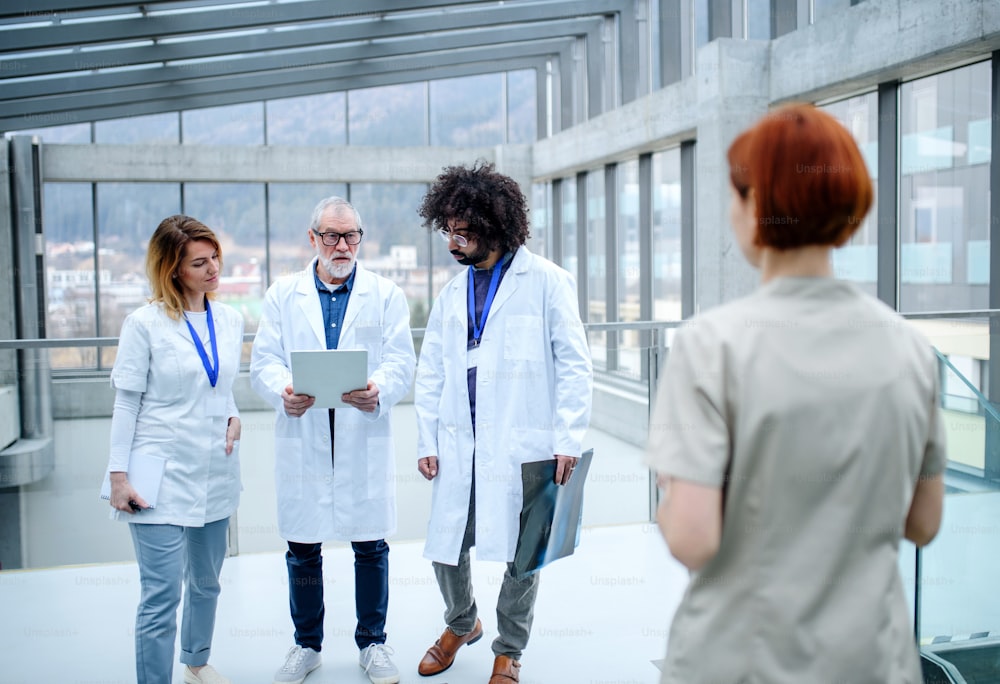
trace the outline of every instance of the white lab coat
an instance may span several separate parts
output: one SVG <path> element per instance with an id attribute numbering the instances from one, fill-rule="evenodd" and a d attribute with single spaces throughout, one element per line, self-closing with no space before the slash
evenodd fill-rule
<path id="1" fill-rule="evenodd" d="M 555 454 L 579 457 L 591 410 L 592 362 L 586 337 L 579 315 L 575 285 L 569 273 L 522 246 L 517 250 L 495 296 L 479 347 L 476 393 L 476 431 L 471 423 L 467 378 L 468 271 L 463 271 L 446 285 L 433 305 L 422 346 L 414 393 L 419 435 L 418 457 L 437 455 L 439 468 L 433 486 L 433 498 L 424 556 L 432 561 L 457 565 L 467 519 L 475 451 L 476 541 L 477 559 L 512 562 L 516 547 L 522 503 L 521 463 L 555 458 Z"/>
<path id="2" fill-rule="evenodd" d="M 335 444 L 331 455 L 328 409 L 312 408 L 299 418 L 286 415 L 281 394 L 291 382 L 291 351 L 326 349 L 323 314 L 314 279 L 316 258 L 306 270 L 275 281 L 266 293 L 262 318 L 253 345 L 250 374 L 252 386 L 276 411 L 275 436 L 275 468 L 279 535 L 286 540 L 311 544 L 331 539 L 346 541 L 367 541 L 389 537 L 396 529 L 394 449 L 390 418 L 391 408 L 407 394 L 413 380 L 415 357 L 406 298 L 398 286 L 358 265 L 337 348 L 366 350 L 368 354 L 368 376 L 379 388 L 379 406 L 373 414 L 353 408 L 335 409 Z"/>
<path id="3" fill-rule="evenodd" d="M 226 434 L 229 416 L 238 416 L 231 387 L 239 371 L 244 323 L 242 316 L 232 308 L 219 302 L 211 302 L 211 308 L 216 332 L 219 367 L 216 387 L 212 388 L 185 321 L 170 318 L 159 303 L 144 305 L 128 316 L 123 324 L 115 363 L 110 375 L 113 388 L 142 393 L 129 459 L 150 455 L 167 458 L 155 508 L 133 515 L 115 512 L 114 517 L 136 523 L 165 524 L 196 527 L 228 517 L 237 509 L 241 487 L 238 441 L 230 455 L 225 453 Z M 215 416 L 208 415 L 210 397 L 217 397 L 214 405 L 226 410 Z"/>

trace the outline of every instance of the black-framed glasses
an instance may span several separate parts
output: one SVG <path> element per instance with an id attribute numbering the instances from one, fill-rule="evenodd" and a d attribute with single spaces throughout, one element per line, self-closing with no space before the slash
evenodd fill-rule
<path id="1" fill-rule="evenodd" d="M 335 231 L 321 232 L 313 230 L 313 232 L 321 241 L 325 246 L 336 247 L 342 239 L 350 246 L 355 246 L 360 243 L 363 235 L 363 230 L 358 230 L 341 233 Z"/>
<path id="2" fill-rule="evenodd" d="M 448 242 L 453 239 L 458 247 L 466 247 L 469 243 L 468 239 L 462 235 L 446 229 L 440 229 L 437 231 L 443 241 Z"/>

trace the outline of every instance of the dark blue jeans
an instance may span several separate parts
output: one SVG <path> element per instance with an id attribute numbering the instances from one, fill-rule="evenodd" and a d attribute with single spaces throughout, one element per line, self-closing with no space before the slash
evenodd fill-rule
<path id="1" fill-rule="evenodd" d="M 289 583 L 290 612 L 295 628 L 295 643 L 321 652 L 325 611 L 323 589 L 321 543 L 306 544 L 289 541 L 286 555 Z M 357 622 L 355 637 L 357 646 L 362 649 L 373 643 L 382 643 L 386 641 L 385 627 L 388 601 L 388 561 L 389 545 L 383 540 L 352 542 L 355 558 L 355 595 Z"/>

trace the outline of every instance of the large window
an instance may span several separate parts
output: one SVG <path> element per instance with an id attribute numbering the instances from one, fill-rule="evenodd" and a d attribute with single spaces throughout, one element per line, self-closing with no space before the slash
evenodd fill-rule
<path id="1" fill-rule="evenodd" d="M 873 201 L 871 209 L 848 243 L 833 252 L 833 266 L 836 277 L 855 282 L 863 289 L 873 295 L 877 294 L 878 216 L 877 196 L 878 192 L 878 111 L 877 94 L 869 93 L 827 105 L 823 109 L 835 117 L 850 131 L 862 151 L 873 186 Z"/>
<path id="2" fill-rule="evenodd" d="M 566 177 L 561 184 L 562 203 L 560 232 L 562 249 L 559 256 L 560 264 L 579 282 L 581 275 L 578 270 L 577 206 L 577 185 L 575 177 Z"/>
<path id="3" fill-rule="evenodd" d="M 902 84 L 900 91 L 900 154 L 899 223 L 900 261 L 899 286 L 900 310 L 910 312 L 987 308 L 990 277 L 989 256 L 989 183 L 991 111 L 990 100 L 991 67 L 988 61 Z"/>
<path id="4" fill-rule="evenodd" d="M 311 260 L 316 253 L 309 240 L 308 232 L 313 210 L 320 200 L 330 196 L 347 197 L 347 184 L 293 183 L 269 183 L 268 188 L 268 284 L 278 278 L 302 270 Z"/>
<path id="5" fill-rule="evenodd" d="M 217 145 L 257 145 L 264 144 L 264 107 L 262 101 L 241 104 L 182 111 L 182 141 L 186 144 Z"/>
<path id="6" fill-rule="evenodd" d="M 88 183 L 47 183 L 44 189 L 43 219 L 47 228 L 45 246 L 48 316 L 46 331 L 49 338 L 96 337 L 96 271 L 92 202 L 92 185 Z M 50 362 L 54 368 L 92 367 L 96 365 L 96 348 L 57 348 L 50 351 Z"/>
<path id="7" fill-rule="evenodd" d="M 347 133 L 346 116 L 346 93 L 342 92 L 331 93 L 267 101 L 266 106 L 266 121 L 267 143 L 271 145 L 346 145 Z"/>
<path id="8" fill-rule="evenodd" d="M 619 321 L 636 321 L 640 319 L 640 297 L 639 198 L 639 165 L 637 159 L 618 164 L 616 173 L 617 195 L 616 207 L 617 211 L 616 231 L 617 253 L 617 304 Z"/>
<path id="9" fill-rule="evenodd" d="M 420 328 L 425 325 L 431 297 L 460 269 L 447 251 L 446 244 L 423 228 L 417 210 L 427 187 L 422 184 L 372 184 L 359 183 L 350 185 L 350 199 L 361 215 L 365 228 L 365 235 L 357 256 L 368 268 L 392 280 L 403 289 L 410 306 L 412 324 Z"/>
<path id="10" fill-rule="evenodd" d="M 506 109 L 504 105 L 503 74 L 486 74 L 459 78 L 430 81 L 430 144 L 436 146 L 453 146 L 464 147 L 497 145 L 505 142 Z"/>
<path id="11" fill-rule="evenodd" d="M 587 264 L 586 273 L 588 302 L 586 316 L 586 321 L 590 323 L 608 322 L 607 253 L 607 235 L 608 225 L 605 200 L 605 168 L 589 171 L 586 176 L 586 222 Z M 590 332 L 590 340 L 596 368 L 606 368 L 607 334 L 602 332 Z"/>
<path id="12" fill-rule="evenodd" d="M 265 243 L 266 223 L 264 185 L 259 183 L 189 183 L 184 186 L 184 213 L 199 219 L 214 231 L 220 240 L 224 256 L 223 270 L 217 295 L 220 300 L 234 306 L 244 316 L 246 333 L 255 332 L 261 315 L 261 305 L 265 284 L 265 266 L 266 260 Z"/>
<path id="13" fill-rule="evenodd" d="M 181 211 L 180 185 L 176 183 L 97 183 L 96 199 L 98 232 L 97 239 L 97 273 L 100 279 L 100 292 L 98 316 L 100 336 L 115 337 L 119 335 L 123 320 L 131 312 L 146 302 L 150 291 L 145 271 L 146 246 L 150 237 L 163 219 Z M 102 365 L 109 366 L 113 363 L 116 348 L 102 348 Z"/>
<path id="14" fill-rule="evenodd" d="M 653 274 L 652 310 L 654 320 L 681 320 L 681 190 L 680 147 L 652 154 L 652 226 Z"/>
<path id="15" fill-rule="evenodd" d="M 529 247 L 533 252 L 542 256 L 548 256 L 550 252 L 549 245 L 549 239 L 552 223 L 552 186 L 548 183 L 536 183 L 531 186 L 530 209 L 529 218 L 531 238 L 529 242 Z"/>
<path id="16" fill-rule="evenodd" d="M 350 91 L 348 97 L 349 144 L 354 145 L 395 146 L 419 146 L 428 144 L 427 125 L 427 83 L 419 83 L 385 86 Z"/>
<path id="17" fill-rule="evenodd" d="M 119 144 L 178 144 L 180 140 L 180 120 L 178 112 L 165 113 L 94 122 L 94 138 L 96 143 Z"/>
<path id="18" fill-rule="evenodd" d="M 506 92 L 507 106 L 507 142 L 513 144 L 525 144 L 534 142 L 538 138 L 537 123 L 537 104 L 536 72 L 532 70 L 513 71 L 506 74 L 507 88 Z"/>

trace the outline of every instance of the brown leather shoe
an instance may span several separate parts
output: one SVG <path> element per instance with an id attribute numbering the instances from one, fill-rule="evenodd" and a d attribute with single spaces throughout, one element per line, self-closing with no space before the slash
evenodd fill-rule
<path id="1" fill-rule="evenodd" d="M 488 684 L 508 684 L 519 681 L 519 670 L 521 666 L 520 662 L 504 655 L 498 655 L 495 659 L 492 676 Z"/>
<path id="2" fill-rule="evenodd" d="M 438 674 L 448 669 L 453 663 L 458 649 L 463 645 L 475 643 L 484 635 L 481 621 L 477 619 L 474 629 L 468 634 L 459 636 L 446 627 L 440 638 L 428 650 L 418 666 L 418 673 L 423 676 L 429 676 Z"/>

